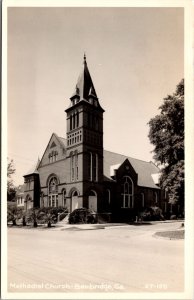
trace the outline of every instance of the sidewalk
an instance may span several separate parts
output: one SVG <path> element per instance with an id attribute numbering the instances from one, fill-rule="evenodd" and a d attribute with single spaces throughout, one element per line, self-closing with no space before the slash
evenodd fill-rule
<path id="1" fill-rule="evenodd" d="M 91 230 L 104 229 L 112 227 L 117 227 L 130 226 L 129 224 L 125 223 L 107 223 L 103 224 L 56 224 L 51 228 L 49 229 L 54 230 Z"/>
<path id="2" fill-rule="evenodd" d="M 184 220 L 166 220 L 164 221 L 145 221 L 141 223 L 142 222 L 126 223 L 111 223 L 97 224 L 67 224 L 69 223 L 64 224 L 60 224 L 60 222 L 54 225 L 50 230 L 92 230 L 107 229 L 115 227 L 120 228 L 120 227 L 139 226 L 148 225 L 152 225 L 160 223 L 172 223 L 179 222 L 184 223 Z"/>

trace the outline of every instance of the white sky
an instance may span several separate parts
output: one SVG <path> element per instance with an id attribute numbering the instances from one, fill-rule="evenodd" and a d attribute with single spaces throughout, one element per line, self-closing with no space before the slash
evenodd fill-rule
<path id="1" fill-rule="evenodd" d="M 152 160 L 152 149 L 148 137 L 148 121 L 158 113 L 158 107 L 162 104 L 163 98 L 175 91 L 176 86 L 184 76 L 184 45 L 183 8 L 9 8 L 8 19 L 8 156 L 14 160 L 16 171 L 14 179 L 16 185 L 23 183 L 23 176 L 42 155 L 53 131 L 60 136 L 66 137 L 66 116 L 64 111 L 69 105 L 69 98 L 72 94 L 82 65 L 84 51 L 86 53 L 88 66 L 101 106 L 105 109 L 104 118 L 104 148 L 111 151 L 148 161 Z"/>

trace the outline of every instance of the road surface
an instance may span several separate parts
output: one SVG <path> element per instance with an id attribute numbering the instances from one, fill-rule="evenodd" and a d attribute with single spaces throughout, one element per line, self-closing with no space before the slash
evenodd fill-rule
<path id="1" fill-rule="evenodd" d="M 104 229 L 87 230 L 87 225 L 80 225 L 76 229 L 74 225 L 59 230 L 51 229 L 40 229 L 8 228 L 8 292 L 103 292 L 182 292 L 184 287 L 184 240 L 172 240 L 161 238 L 157 238 L 152 235 L 157 231 L 174 230 L 180 228 L 181 222 L 172 222 L 170 223 L 159 223 L 152 225 L 147 225 L 135 226 L 131 225 L 125 226 L 111 227 Z"/>

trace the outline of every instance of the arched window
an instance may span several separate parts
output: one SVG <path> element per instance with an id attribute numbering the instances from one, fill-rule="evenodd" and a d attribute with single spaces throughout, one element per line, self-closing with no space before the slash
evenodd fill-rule
<path id="1" fill-rule="evenodd" d="M 75 149 L 75 152 L 71 152 L 70 155 L 70 175 L 71 181 L 75 181 L 79 179 L 79 170 L 78 155 L 77 151 Z"/>
<path id="2" fill-rule="evenodd" d="M 90 151 L 88 154 L 88 176 L 90 181 L 92 181 L 92 154 Z"/>
<path id="3" fill-rule="evenodd" d="M 75 164 L 76 176 L 76 180 L 78 180 L 79 176 L 78 162 L 78 154 L 76 154 L 75 157 Z"/>
<path id="4" fill-rule="evenodd" d="M 88 155 L 88 176 L 90 181 L 98 181 L 98 154 L 96 153 L 89 152 Z"/>
<path id="5" fill-rule="evenodd" d="M 94 153 L 93 153 L 92 157 L 93 155 L 93 173 L 92 171 L 93 175 L 93 180 L 96 181 L 98 180 L 98 154 Z"/>
<path id="6" fill-rule="evenodd" d="M 89 112 L 88 115 L 88 127 L 91 127 L 91 123 L 92 117 Z"/>
<path id="7" fill-rule="evenodd" d="M 93 117 L 92 113 L 88 113 L 88 127 L 93 128 Z"/>
<path id="8" fill-rule="evenodd" d="M 74 157 L 72 154 L 71 159 L 71 181 L 74 181 L 74 169 L 75 171 L 74 166 Z"/>
<path id="9" fill-rule="evenodd" d="M 73 190 L 72 197 L 78 197 L 79 196 L 77 190 L 75 190 L 74 192 Z"/>
<path id="10" fill-rule="evenodd" d="M 62 196 L 62 206 L 65 207 L 66 207 L 66 189 L 63 189 Z"/>
<path id="11" fill-rule="evenodd" d="M 72 114 L 70 117 L 70 130 L 72 130 Z"/>
<path id="12" fill-rule="evenodd" d="M 92 190 L 89 192 L 89 196 L 96 196 L 96 192 Z"/>
<path id="13" fill-rule="evenodd" d="M 51 207 L 58 207 L 58 183 L 57 178 L 53 176 L 49 181 L 48 186 L 48 206 Z"/>
<path id="14" fill-rule="evenodd" d="M 95 116 L 93 115 L 91 115 L 91 128 L 94 129 L 95 127 Z"/>
<path id="15" fill-rule="evenodd" d="M 155 204 L 158 204 L 158 195 L 156 191 L 155 190 L 154 195 Z"/>
<path id="16" fill-rule="evenodd" d="M 77 127 L 79 127 L 79 112 L 77 112 Z"/>
<path id="17" fill-rule="evenodd" d="M 88 208 L 92 210 L 97 212 L 97 193 L 93 190 L 92 189 L 89 193 L 88 202 Z"/>
<path id="18" fill-rule="evenodd" d="M 97 131 L 99 128 L 99 122 L 98 117 L 96 117 L 96 121 L 95 128 Z"/>
<path id="19" fill-rule="evenodd" d="M 93 115 L 93 119 L 92 122 L 93 120 L 92 127 L 92 128 L 96 129 L 96 117 L 97 116 Z"/>
<path id="20" fill-rule="evenodd" d="M 76 116 L 77 115 L 73 114 L 73 130 L 75 128 L 76 120 L 75 121 Z"/>
<path id="21" fill-rule="evenodd" d="M 27 195 L 26 198 L 25 203 L 26 201 L 26 210 L 27 210 L 33 207 L 33 202 L 31 197 L 29 196 L 31 195 Z"/>
<path id="22" fill-rule="evenodd" d="M 40 199 L 40 207 L 44 207 L 45 206 L 44 199 L 44 194 L 45 193 L 41 192 Z"/>
<path id="23" fill-rule="evenodd" d="M 143 198 L 141 198 L 142 202 L 142 209 L 145 205 L 144 193 L 141 193 L 141 197 Z"/>
<path id="24" fill-rule="evenodd" d="M 111 194 L 109 189 L 106 189 L 105 194 L 105 205 L 107 208 L 110 204 L 111 200 Z"/>
<path id="25" fill-rule="evenodd" d="M 172 214 L 173 210 L 173 205 L 174 204 L 170 203 L 170 211 Z"/>
<path id="26" fill-rule="evenodd" d="M 134 207 L 133 194 L 134 186 L 133 188 L 133 183 L 132 179 L 128 176 L 124 176 L 122 182 L 122 200 L 121 207 L 124 208 L 132 208 Z"/>
<path id="27" fill-rule="evenodd" d="M 164 211 L 166 214 L 167 210 L 167 202 L 164 202 Z"/>

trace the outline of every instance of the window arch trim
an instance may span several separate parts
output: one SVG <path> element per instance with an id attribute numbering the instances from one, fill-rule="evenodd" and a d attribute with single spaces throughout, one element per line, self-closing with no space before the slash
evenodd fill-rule
<path id="1" fill-rule="evenodd" d="M 51 174 L 48 178 L 47 182 L 48 196 L 48 207 L 58 207 L 58 189 L 59 181 L 58 177 L 54 174 Z"/>
<path id="2" fill-rule="evenodd" d="M 60 181 L 58 177 L 55 173 L 53 173 L 49 175 L 47 179 L 46 184 L 48 187 L 50 180 L 54 177 L 56 177 L 58 186 L 60 183 Z"/>
<path id="3" fill-rule="evenodd" d="M 133 181 L 130 176 L 123 176 L 122 180 L 124 180 L 124 182 L 122 182 L 122 194 L 121 192 L 122 198 L 122 208 L 133 208 L 134 206 L 134 185 Z M 127 185 L 127 189 L 126 191 L 126 187 Z M 130 185 L 131 182 L 131 187 Z"/>

